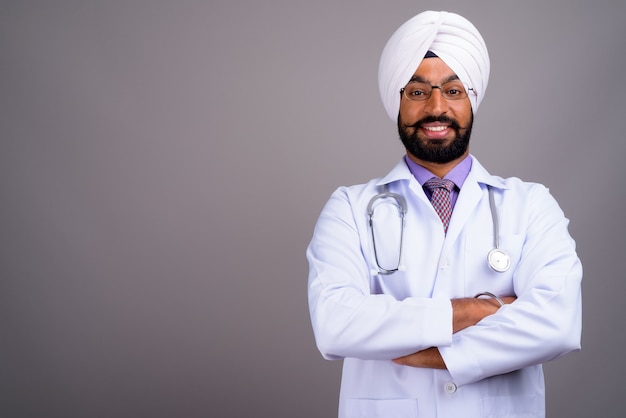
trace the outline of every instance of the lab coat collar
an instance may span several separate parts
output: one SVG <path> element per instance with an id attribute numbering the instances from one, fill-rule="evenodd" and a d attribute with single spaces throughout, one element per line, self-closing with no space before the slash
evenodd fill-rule
<path id="1" fill-rule="evenodd" d="M 491 175 L 480 163 L 473 155 L 470 155 L 472 159 L 472 167 L 468 176 L 465 182 L 471 181 L 484 184 L 495 188 L 502 189 L 508 189 L 509 187 L 505 183 L 501 177 Z"/>
<path id="2" fill-rule="evenodd" d="M 405 180 L 409 181 L 413 177 L 403 157 L 390 172 L 385 176 L 378 180 L 376 184 L 378 186 L 386 185 L 398 181 Z"/>

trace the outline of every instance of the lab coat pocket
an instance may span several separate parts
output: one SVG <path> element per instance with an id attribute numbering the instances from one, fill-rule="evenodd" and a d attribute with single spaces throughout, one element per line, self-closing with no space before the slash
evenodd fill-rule
<path id="1" fill-rule="evenodd" d="M 346 418 L 414 418 L 417 414 L 417 399 L 357 399 L 353 398 L 346 401 Z"/>
<path id="2" fill-rule="evenodd" d="M 483 399 L 483 418 L 543 418 L 545 414 L 543 399 L 537 396 L 505 396 L 501 397 L 488 397 Z"/>

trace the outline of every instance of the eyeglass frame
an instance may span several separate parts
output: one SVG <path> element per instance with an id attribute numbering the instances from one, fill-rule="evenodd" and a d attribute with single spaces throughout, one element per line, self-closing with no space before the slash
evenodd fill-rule
<path id="1" fill-rule="evenodd" d="M 439 89 L 442 95 L 445 100 L 450 100 L 455 101 L 464 99 L 469 97 L 470 93 L 477 95 L 476 90 L 465 83 L 457 79 L 456 79 L 446 81 L 440 85 L 432 85 L 428 83 L 422 81 L 412 80 L 408 82 L 404 87 L 400 89 L 399 93 L 403 96 L 408 100 L 417 102 L 429 100 L 432 96 L 433 89 Z M 429 86 L 431 91 L 422 99 L 418 99 L 409 97 L 406 93 L 406 87 L 413 83 L 417 83 Z M 465 95 L 462 97 L 455 98 L 446 96 L 442 87 L 446 84 L 453 82 L 459 82 L 463 86 Z"/>

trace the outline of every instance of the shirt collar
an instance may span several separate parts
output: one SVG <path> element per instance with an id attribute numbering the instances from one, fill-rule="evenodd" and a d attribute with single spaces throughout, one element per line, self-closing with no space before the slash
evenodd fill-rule
<path id="1" fill-rule="evenodd" d="M 453 181 L 459 189 L 462 187 L 472 167 L 472 159 L 468 154 L 464 159 L 451 170 L 444 178 Z M 422 185 L 431 178 L 436 176 L 428 170 L 411 160 L 408 156 L 403 157 L 410 171 L 421 186 Z"/>

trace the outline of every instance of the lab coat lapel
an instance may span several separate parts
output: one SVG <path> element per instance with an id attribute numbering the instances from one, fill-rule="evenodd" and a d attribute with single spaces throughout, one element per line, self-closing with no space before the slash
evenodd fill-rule
<path id="1" fill-rule="evenodd" d="M 457 199 L 453 212 L 443 250 L 444 254 L 451 249 L 455 242 L 459 237 L 467 222 L 471 222 L 471 219 L 481 199 L 485 198 L 486 184 L 500 186 L 501 182 L 494 179 L 480 163 L 472 156 L 472 167 L 468 176 L 465 181 Z"/>
<path id="2" fill-rule="evenodd" d="M 471 217 L 484 194 L 480 184 L 475 181 L 471 181 L 468 177 L 462 188 L 457 199 L 449 226 L 444 246 L 444 252 L 448 250 L 454 243 L 459 236 L 464 227 Z"/>
<path id="3" fill-rule="evenodd" d="M 453 245 L 458 238 L 468 222 L 470 222 L 481 199 L 488 199 L 487 190 L 487 185 L 499 188 L 507 188 L 500 178 L 491 176 L 485 168 L 472 156 L 472 167 L 468 176 L 465 181 L 457 199 L 453 212 L 443 250 L 444 254 L 451 249 Z"/>

